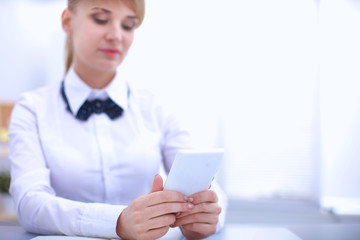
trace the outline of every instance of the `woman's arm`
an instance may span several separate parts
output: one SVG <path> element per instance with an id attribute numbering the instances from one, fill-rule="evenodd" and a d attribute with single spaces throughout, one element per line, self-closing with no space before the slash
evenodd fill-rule
<path id="1" fill-rule="evenodd" d="M 85 203 L 58 197 L 51 185 L 51 172 L 47 166 L 46 160 L 42 150 L 42 143 L 43 139 L 40 139 L 38 129 L 38 116 L 36 113 L 36 105 L 33 96 L 24 95 L 15 106 L 12 114 L 9 132 L 10 146 L 11 153 L 10 157 L 11 161 L 11 181 L 10 192 L 15 201 L 18 220 L 27 231 L 42 234 L 55 234 L 76 235 L 98 237 L 106 237 L 110 238 L 117 237 L 116 232 L 116 222 L 119 215 L 126 206 L 113 205 L 98 203 Z"/>

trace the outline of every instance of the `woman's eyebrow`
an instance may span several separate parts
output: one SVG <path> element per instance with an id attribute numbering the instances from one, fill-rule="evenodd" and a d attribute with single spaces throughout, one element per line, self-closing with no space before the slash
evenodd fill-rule
<path id="1" fill-rule="evenodd" d="M 107 9 L 98 7 L 93 7 L 92 10 L 99 10 L 105 13 L 110 14 L 111 14 L 111 11 Z M 138 19 L 138 17 L 134 15 L 128 15 L 127 18 L 134 19 Z"/>
<path id="2" fill-rule="evenodd" d="M 112 12 L 110 10 L 98 7 L 94 7 L 91 9 L 95 10 L 99 10 L 109 14 Z"/>
<path id="3" fill-rule="evenodd" d="M 138 17 L 137 16 L 129 15 L 125 17 L 128 17 L 126 18 L 133 19 L 138 19 Z"/>

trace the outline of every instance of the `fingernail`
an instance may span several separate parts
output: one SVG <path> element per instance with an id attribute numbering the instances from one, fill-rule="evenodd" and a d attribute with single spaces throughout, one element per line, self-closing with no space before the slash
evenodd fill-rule
<path id="1" fill-rule="evenodd" d="M 186 196 L 184 197 L 185 201 L 189 202 L 193 202 L 193 198 L 192 197 L 188 197 Z"/>
<path id="2" fill-rule="evenodd" d="M 177 217 L 182 213 L 179 212 L 177 212 L 175 216 Z"/>
<path id="3" fill-rule="evenodd" d="M 188 209 L 193 209 L 194 205 L 193 204 L 189 204 L 187 205 Z"/>

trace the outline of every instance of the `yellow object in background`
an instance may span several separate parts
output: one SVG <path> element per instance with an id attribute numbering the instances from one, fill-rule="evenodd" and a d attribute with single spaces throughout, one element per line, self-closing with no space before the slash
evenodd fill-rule
<path id="1" fill-rule="evenodd" d="M 8 143 L 9 139 L 7 134 L 8 130 L 7 128 L 3 127 L 1 127 L 0 130 L 0 142 L 7 143 Z"/>
<path id="2" fill-rule="evenodd" d="M 12 110 L 15 104 L 15 102 L 7 101 L 0 101 L 0 143 L 3 143 L 7 144 L 9 139 L 7 135 L 10 118 Z"/>

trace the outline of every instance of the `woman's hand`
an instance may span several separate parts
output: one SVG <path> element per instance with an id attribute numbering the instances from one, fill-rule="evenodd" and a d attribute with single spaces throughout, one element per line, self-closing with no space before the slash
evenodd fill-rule
<path id="1" fill-rule="evenodd" d="M 217 194 L 211 190 L 207 190 L 188 197 L 188 201 L 195 205 L 192 211 L 183 212 L 179 215 L 177 215 L 175 224 L 171 227 L 181 226 L 182 231 L 184 235 L 187 239 L 199 239 L 204 238 L 216 233 L 216 229 L 218 221 L 221 208 L 218 203 L 218 199 Z"/>
<path id="2" fill-rule="evenodd" d="M 130 203 L 128 207 L 123 210 L 118 219 L 116 229 L 117 234 L 120 238 L 125 239 L 150 240 L 156 239 L 161 237 L 167 233 L 171 225 L 175 224 L 176 218 L 175 214 L 179 212 L 184 212 L 184 213 L 192 211 L 194 205 L 186 201 L 185 195 L 174 191 L 163 191 L 163 181 L 161 175 L 156 175 L 150 193 L 135 199 Z"/>

